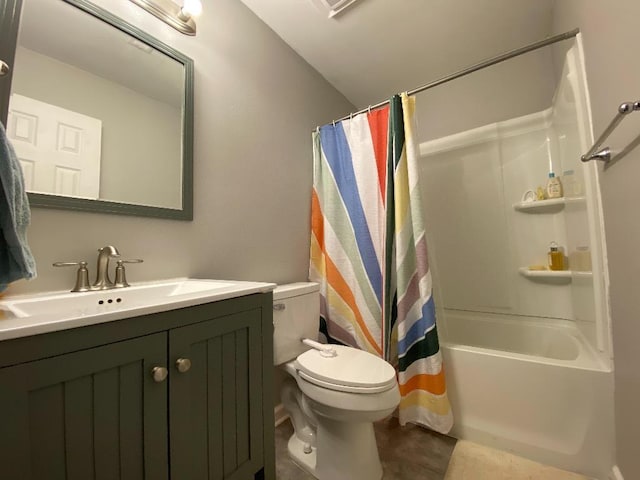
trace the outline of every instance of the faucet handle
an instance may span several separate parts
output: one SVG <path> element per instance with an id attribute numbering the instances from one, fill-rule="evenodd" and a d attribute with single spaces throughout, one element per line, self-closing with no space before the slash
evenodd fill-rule
<path id="1" fill-rule="evenodd" d="M 87 263 L 86 261 L 82 261 L 78 262 L 57 262 L 53 263 L 53 267 L 58 267 L 79 266 L 76 279 L 76 283 L 74 287 L 71 291 L 74 292 L 84 292 L 90 290 L 88 274 Z"/>
<path id="2" fill-rule="evenodd" d="M 116 271 L 116 276 L 114 284 L 116 288 L 122 288 L 130 286 L 126 279 L 126 274 L 124 264 L 127 263 L 143 263 L 143 259 L 132 259 L 128 260 L 117 260 Z"/>

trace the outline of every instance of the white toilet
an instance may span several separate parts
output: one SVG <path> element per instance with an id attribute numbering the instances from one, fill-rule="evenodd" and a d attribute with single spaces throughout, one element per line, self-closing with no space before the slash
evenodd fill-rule
<path id="1" fill-rule="evenodd" d="M 388 363 L 375 355 L 350 347 L 317 344 L 319 321 L 319 286 L 315 283 L 296 283 L 277 287 L 274 292 L 274 364 L 281 367 L 289 374 L 283 383 L 282 392 L 283 404 L 292 421 L 295 431 L 288 443 L 288 450 L 293 460 L 301 467 L 320 480 L 378 480 L 383 477 L 372 422 L 390 415 L 399 404 L 400 396 L 394 368 Z"/>

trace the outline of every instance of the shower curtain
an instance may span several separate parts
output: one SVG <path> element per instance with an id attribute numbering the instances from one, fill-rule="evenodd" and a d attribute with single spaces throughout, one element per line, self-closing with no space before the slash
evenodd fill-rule
<path id="1" fill-rule="evenodd" d="M 417 155 L 415 129 L 415 99 L 403 94 L 392 98 L 388 106 L 333 124 L 325 125 L 313 134 L 313 153 L 314 173 L 312 199 L 312 226 L 310 257 L 310 280 L 320 283 L 321 303 L 320 329 L 330 343 L 341 343 L 365 350 L 384 358 L 396 367 L 401 396 L 399 418 L 401 425 L 411 421 L 447 434 L 453 421 L 447 394 L 438 341 L 424 227 L 418 185 Z"/>

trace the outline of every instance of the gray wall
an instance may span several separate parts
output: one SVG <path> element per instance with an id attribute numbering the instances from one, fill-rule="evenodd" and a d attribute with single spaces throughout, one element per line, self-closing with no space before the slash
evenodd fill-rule
<path id="1" fill-rule="evenodd" d="M 615 382 L 617 462 L 626 480 L 640 479 L 640 458 L 638 447 L 638 436 L 640 432 L 640 415 L 637 410 L 640 403 L 640 349 L 640 297 L 637 285 L 640 272 L 640 255 L 637 250 L 640 243 L 640 223 L 636 209 L 640 202 L 640 189 L 637 184 L 640 177 L 640 148 L 601 175 L 601 183 L 611 284 L 610 292 L 613 321 L 613 339 L 615 370 Z M 584 34 L 585 60 L 592 104 L 595 134 L 599 135 L 612 119 L 618 105 L 624 101 L 640 99 L 640 67 L 637 56 L 640 34 L 636 21 L 640 16 L 640 3 L 636 0 L 609 0 L 605 2 L 577 0 L 559 0 L 556 6 L 554 30 L 557 32 L 578 26 Z M 640 113 L 636 113 L 626 120 L 608 143 L 614 148 L 622 148 L 640 132 Z"/>
<path id="2" fill-rule="evenodd" d="M 195 111 L 195 191 L 194 222 L 186 222 L 41 209 L 33 209 L 29 240 L 38 264 L 39 277 L 31 282 L 18 282 L 9 286 L 9 292 L 16 293 L 71 288 L 74 280 L 74 269 L 54 269 L 50 263 L 60 260 L 90 260 L 93 275 L 96 249 L 107 244 L 115 244 L 125 258 L 145 258 L 145 264 L 131 266 L 127 275 L 130 282 L 182 276 L 273 281 L 279 283 L 307 279 L 308 265 L 310 193 L 311 183 L 311 130 L 318 124 L 325 123 L 352 110 L 353 106 L 244 6 L 236 0 L 205 2 L 205 9 L 198 21 L 198 36 L 188 37 L 180 34 L 126 0 L 95 0 L 99 4 L 193 58 L 196 66 Z"/>
<path id="3" fill-rule="evenodd" d="M 428 141 L 486 125 L 507 120 L 543 110 L 550 107 L 555 88 L 555 79 L 551 49 L 543 49 L 513 59 L 425 91 L 417 95 L 417 119 L 420 142 Z M 414 88 L 413 84 L 405 88 Z"/>

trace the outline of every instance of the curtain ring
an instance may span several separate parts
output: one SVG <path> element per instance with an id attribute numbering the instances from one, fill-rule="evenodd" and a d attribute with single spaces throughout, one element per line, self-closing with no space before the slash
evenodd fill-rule
<path id="1" fill-rule="evenodd" d="M 335 127 L 335 120 L 332 121 L 333 127 Z"/>
<path id="2" fill-rule="evenodd" d="M 352 111 L 349 115 L 350 120 L 354 119 L 353 118 L 353 113 Z"/>
<path id="3" fill-rule="evenodd" d="M 368 113 L 371 114 L 372 107 L 370 104 L 368 107 Z"/>
<path id="4" fill-rule="evenodd" d="M 318 133 L 320 133 L 320 128 L 318 125 L 316 128 L 316 133 L 320 134 Z"/>

